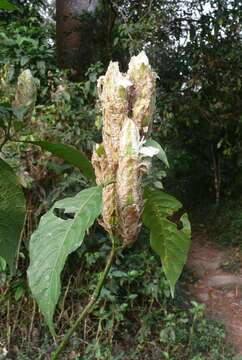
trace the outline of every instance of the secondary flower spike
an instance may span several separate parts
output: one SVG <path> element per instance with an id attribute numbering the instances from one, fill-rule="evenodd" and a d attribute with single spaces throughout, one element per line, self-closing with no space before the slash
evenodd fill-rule
<path id="1" fill-rule="evenodd" d="M 36 102 L 37 90 L 35 82 L 31 72 L 29 69 L 25 69 L 27 70 L 22 71 L 18 78 L 17 86 L 16 90 L 15 99 L 13 105 L 16 111 L 23 113 L 22 114 L 22 118 L 26 120 L 30 119 L 31 116 L 34 109 L 35 103 Z"/>
<path id="2" fill-rule="evenodd" d="M 156 74 L 152 71 L 146 53 L 142 52 L 138 55 L 131 58 L 127 74 L 121 73 L 117 62 L 111 62 L 105 75 L 98 79 L 98 84 L 99 100 L 103 115 L 103 127 L 102 131 L 103 143 L 97 146 L 94 150 L 92 160 L 96 175 L 97 183 L 103 185 L 103 204 L 102 215 L 103 219 L 101 223 L 106 230 L 112 235 L 117 234 L 124 247 L 131 244 L 136 240 L 140 230 L 141 224 L 140 220 L 143 207 L 143 202 L 141 188 L 141 180 L 144 173 L 143 156 L 140 152 L 141 145 L 147 137 L 152 123 L 152 119 L 154 111 L 155 97 L 155 84 Z"/>

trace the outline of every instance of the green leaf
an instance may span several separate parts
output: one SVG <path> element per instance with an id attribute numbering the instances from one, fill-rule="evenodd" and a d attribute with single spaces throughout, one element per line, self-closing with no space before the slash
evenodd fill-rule
<path id="1" fill-rule="evenodd" d="M 6 269 L 6 262 L 0 255 L 0 273 L 5 271 Z"/>
<path id="2" fill-rule="evenodd" d="M 21 233 L 24 224 L 25 216 L 25 200 L 23 192 L 21 188 L 18 183 L 18 179 L 9 165 L 4 161 L 0 157 L 0 256 L 6 261 L 9 266 L 11 273 L 14 273 L 15 267 L 15 258 Z"/>
<path id="3" fill-rule="evenodd" d="M 144 146 L 148 146 L 153 147 L 159 150 L 159 152 L 156 156 L 169 168 L 169 163 L 165 152 L 159 143 L 152 139 L 150 139 L 145 142 Z"/>
<path id="4" fill-rule="evenodd" d="M 0 8 L 1 10 L 5 10 L 12 11 L 17 9 L 18 7 L 14 4 L 13 4 L 7 0 L 0 0 Z"/>
<path id="5" fill-rule="evenodd" d="M 24 56 L 20 58 L 20 63 L 21 67 L 25 66 L 30 60 L 31 59 L 27 56 Z"/>
<path id="6" fill-rule="evenodd" d="M 54 155 L 64 160 L 68 163 L 77 167 L 81 170 L 85 177 L 91 180 L 94 180 L 95 178 L 94 170 L 91 163 L 85 155 L 80 151 L 73 147 L 69 145 L 63 144 L 56 144 L 43 141 L 33 141 L 29 143 L 31 143 L 39 146 L 44 150 L 46 150 L 50 152 Z"/>
<path id="7" fill-rule="evenodd" d="M 56 202 L 50 210 L 41 218 L 39 226 L 36 231 L 32 234 L 30 242 L 30 266 L 28 270 L 28 277 L 29 283 L 33 296 L 37 301 L 41 311 L 44 316 L 52 334 L 54 334 L 53 317 L 55 309 L 60 293 L 60 276 L 67 258 L 69 254 L 76 250 L 82 243 L 86 232 L 92 225 L 101 212 L 102 198 L 102 189 L 99 187 L 92 187 L 82 191 L 74 197 L 67 198 Z"/>
<path id="8" fill-rule="evenodd" d="M 191 231 L 190 224 L 187 214 L 185 214 L 180 218 L 181 230 L 177 225 L 168 218 L 182 208 L 182 204 L 175 198 L 159 190 L 154 190 L 146 187 L 144 191 L 145 206 L 142 217 L 143 222 L 146 227 L 150 229 L 150 241 L 152 249 L 160 256 L 164 271 L 165 274 L 170 284 L 172 296 L 174 296 L 174 291 L 175 285 L 181 273 L 186 260 L 190 244 Z"/>
<path id="9" fill-rule="evenodd" d="M 15 45 L 15 41 L 12 39 L 8 38 L 4 32 L 0 32 L 1 44 L 1 45 L 10 46 L 10 47 Z"/>
<path id="10" fill-rule="evenodd" d="M 25 292 L 25 291 L 24 287 L 20 286 L 16 288 L 15 293 L 15 299 L 17 302 L 21 299 Z"/>

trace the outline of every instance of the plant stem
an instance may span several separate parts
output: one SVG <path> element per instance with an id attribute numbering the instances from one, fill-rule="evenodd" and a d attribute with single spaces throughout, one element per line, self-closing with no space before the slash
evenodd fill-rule
<path id="1" fill-rule="evenodd" d="M 10 141 L 10 133 L 12 121 L 12 118 L 10 117 L 8 124 L 7 130 L 4 131 L 5 133 L 4 139 L 2 143 L 0 145 L 0 150 L 1 152 L 3 147 L 8 141 L 9 139 Z"/>
<path id="2" fill-rule="evenodd" d="M 81 313 L 73 325 L 66 334 L 60 344 L 57 348 L 51 355 L 51 360 L 56 360 L 67 344 L 71 336 L 75 331 L 78 327 L 81 322 L 86 316 L 92 312 L 94 305 L 98 299 L 108 274 L 117 252 L 117 249 L 113 243 L 112 249 L 108 257 L 104 271 L 101 274 L 95 289 L 90 299 L 90 300 Z"/>

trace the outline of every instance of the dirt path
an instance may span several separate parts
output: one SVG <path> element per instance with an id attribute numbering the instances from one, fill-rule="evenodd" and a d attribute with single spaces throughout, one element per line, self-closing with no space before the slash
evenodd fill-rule
<path id="1" fill-rule="evenodd" d="M 188 265 L 198 279 L 195 283 L 190 286 L 190 290 L 197 301 L 206 305 L 206 311 L 209 316 L 214 319 L 224 323 L 227 333 L 227 337 L 230 342 L 234 344 L 236 350 L 238 355 L 242 356 L 242 265 L 242 259 L 241 252 L 236 248 L 221 248 L 208 241 L 205 230 L 195 233 L 193 243 L 189 256 Z"/>

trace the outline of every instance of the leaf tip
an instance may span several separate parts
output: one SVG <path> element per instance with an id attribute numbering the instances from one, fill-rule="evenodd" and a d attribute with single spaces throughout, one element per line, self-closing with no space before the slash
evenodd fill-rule
<path id="1" fill-rule="evenodd" d="M 170 283 L 170 290 L 172 299 L 174 299 L 175 291 L 175 285 L 174 285 Z"/>

